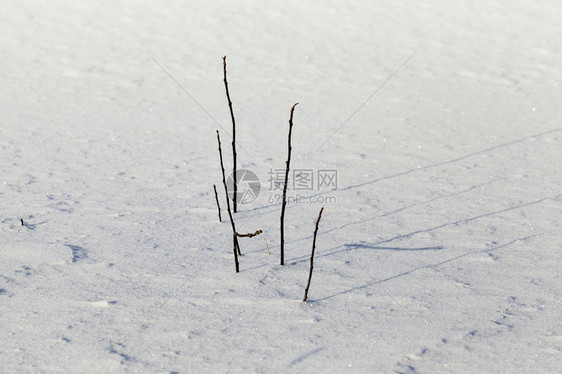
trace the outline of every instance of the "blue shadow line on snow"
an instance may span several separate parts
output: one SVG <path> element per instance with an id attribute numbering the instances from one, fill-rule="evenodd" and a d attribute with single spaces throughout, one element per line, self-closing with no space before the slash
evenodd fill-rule
<path id="1" fill-rule="evenodd" d="M 326 349 L 322 347 L 320 347 L 312 350 L 301 355 L 295 359 L 291 361 L 287 367 L 288 369 L 304 361 L 310 357 Z"/>
<path id="2" fill-rule="evenodd" d="M 307 300 L 312 303 L 327 300 L 337 296 L 347 294 L 359 290 L 365 289 L 371 286 L 381 284 L 391 280 L 399 278 L 410 274 L 422 269 L 433 269 L 447 263 L 452 262 L 476 253 L 489 253 L 510 246 L 517 242 L 524 242 L 534 237 L 541 235 L 542 234 L 536 234 L 530 236 L 514 239 L 510 242 L 487 249 L 470 251 L 466 253 L 449 258 L 433 264 L 428 264 L 414 268 L 404 272 L 393 275 L 383 279 L 374 279 L 360 286 L 357 286 L 322 298 Z"/>
<path id="3" fill-rule="evenodd" d="M 421 171 L 456 163 L 456 162 L 493 151 L 499 149 L 520 143 L 532 139 L 539 138 L 543 136 L 562 131 L 562 128 L 555 128 L 544 132 L 531 135 L 503 143 L 484 149 L 463 155 L 449 160 L 443 161 L 417 168 L 412 169 L 381 177 L 368 181 L 338 189 L 333 191 L 329 191 L 317 193 L 307 196 L 307 198 L 320 196 L 329 193 L 335 193 L 358 188 L 402 176 Z M 281 204 L 280 201 L 279 203 L 263 205 L 259 207 L 248 209 L 249 212 L 257 211 L 273 207 Z"/>
<path id="4" fill-rule="evenodd" d="M 24 221 L 24 223 L 23 227 L 29 230 L 34 230 L 38 227 L 36 226 L 42 225 L 48 222 L 46 221 L 45 221 L 37 223 L 29 223 Z"/>
<path id="5" fill-rule="evenodd" d="M 445 248 L 443 246 L 421 247 L 416 248 L 396 247 L 392 247 L 380 246 L 371 244 L 359 243 L 352 243 L 350 244 L 344 244 L 345 247 L 349 249 L 372 249 L 381 250 L 404 251 L 414 251 L 437 250 L 441 250 Z"/>
<path id="6" fill-rule="evenodd" d="M 556 201 L 562 197 L 562 194 L 554 196 L 547 196 L 537 200 L 517 205 L 502 209 L 480 214 L 467 218 L 460 219 L 443 223 L 439 225 L 423 229 L 416 230 L 406 234 L 402 234 L 370 244 L 371 249 L 390 250 L 394 250 L 398 251 L 403 250 L 441 250 L 440 246 L 423 248 L 386 247 L 381 245 L 397 240 L 408 239 L 417 234 L 432 232 L 446 227 L 464 224 L 483 218 L 488 217 L 539 204 L 549 200 Z M 317 254 L 316 257 L 326 257 L 340 252 L 347 251 L 351 248 L 360 248 L 356 245 L 343 245 L 343 249 L 338 250 L 342 245 L 338 245 L 330 249 L 324 251 Z M 288 260 L 287 263 L 291 265 L 307 261 L 309 257 L 306 255 Z M 321 235 L 328 234 L 332 231 L 340 229 L 342 227 L 336 227 L 318 234 Z M 297 239 L 287 243 L 294 243 L 312 237 L 311 235 L 303 238 Z M 260 265 L 246 270 L 258 268 L 265 265 Z M 279 246 L 277 245 L 269 247 L 271 250 Z"/>
<path id="7" fill-rule="evenodd" d="M 331 256 L 336 254 L 353 250 L 367 249 L 380 250 L 403 251 L 417 251 L 440 250 L 446 249 L 442 246 L 422 247 L 394 247 L 380 246 L 362 243 L 353 243 L 349 244 L 345 244 L 336 246 L 316 253 L 315 258 L 319 258 Z M 300 263 L 304 263 L 310 261 L 310 253 L 302 256 L 287 259 L 285 266 L 294 266 Z M 264 263 L 247 268 L 240 269 L 240 272 L 244 272 L 253 270 L 264 267 L 269 265 L 269 261 Z M 256 251 L 249 253 L 257 253 Z"/>

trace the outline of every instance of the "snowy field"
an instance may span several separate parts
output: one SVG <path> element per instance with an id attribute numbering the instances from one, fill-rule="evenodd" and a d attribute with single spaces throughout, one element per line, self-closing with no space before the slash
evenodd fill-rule
<path id="1" fill-rule="evenodd" d="M 265 373 L 562 373 L 562 94 L 562 4 L 557 1 L 318 0 L 260 1 L 74 1 L 2 0 L 0 10 L 0 373 L 149 373 L 252 372 Z M 238 167 L 254 171 L 261 179 L 261 195 L 234 215 L 239 232 L 264 231 L 271 255 L 262 236 L 241 239 L 240 273 L 234 273 L 231 228 L 224 210 L 219 224 L 212 184 L 217 184 L 221 206 L 226 207 L 214 130 L 220 129 L 227 172 L 232 169 L 231 124 L 222 78 L 222 56 L 227 55 L 228 79 L 237 123 Z M 271 173 L 285 168 L 289 111 L 295 102 L 292 170 L 313 171 L 313 189 L 297 190 L 291 175 L 288 204 L 285 220 L 285 266 L 279 266 L 279 205 Z M 324 210 L 317 238 L 315 265 L 308 301 L 302 303 L 315 222 L 322 205 Z M 338 185 L 320 185 L 319 174 L 329 171 Z"/>

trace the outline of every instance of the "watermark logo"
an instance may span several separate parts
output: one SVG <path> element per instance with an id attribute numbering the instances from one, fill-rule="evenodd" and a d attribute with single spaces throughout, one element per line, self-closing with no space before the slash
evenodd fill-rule
<path id="1" fill-rule="evenodd" d="M 253 171 L 246 169 L 236 169 L 236 175 L 237 187 L 236 196 L 234 196 L 234 174 L 230 174 L 226 181 L 228 189 L 228 194 L 230 199 L 237 202 L 237 204 L 249 204 L 256 200 L 260 193 L 261 189 L 261 183 L 259 178 Z"/>
<path id="2" fill-rule="evenodd" d="M 288 204 L 308 204 L 312 203 L 325 204 L 336 203 L 336 197 L 332 195 L 325 195 L 326 192 L 337 190 L 338 186 L 337 169 L 294 169 L 290 171 L 287 184 L 287 194 L 286 198 Z M 263 190 L 269 191 L 269 196 L 265 196 L 269 204 L 277 204 L 282 202 L 282 196 L 285 180 L 285 169 L 270 169 L 268 173 L 267 184 L 262 186 L 259 178 L 256 173 L 248 169 L 237 169 L 236 174 L 237 183 L 236 200 L 237 204 L 249 204 L 255 201 Z M 227 184 L 229 198 L 234 201 L 234 177 L 232 173 L 226 180 Z M 307 191 L 313 194 L 306 196 Z"/>
<path id="3" fill-rule="evenodd" d="M 336 196 L 330 195 L 324 195 L 325 192 L 338 190 L 337 169 L 292 169 L 287 180 L 287 194 L 286 199 L 288 204 L 332 204 L 337 202 Z M 282 193 L 285 182 L 286 169 L 270 169 L 268 173 L 268 190 L 270 193 L 267 199 L 268 203 L 273 204 L 282 203 Z M 308 191 L 314 194 L 307 196 L 300 194 Z"/>
<path id="4" fill-rule="evenodd" d="M 288 190 L 297 191 L 314 191 L 337 190 L 338 185 L 337 180 L 337 169 L 295 169 L 290 171 L 289 180 L 287 188 Z M 283 188 L 285 181 L 285 169 L 270 169 L 268 173 L 268 187 L 269 191 L 283 190 Z"/>

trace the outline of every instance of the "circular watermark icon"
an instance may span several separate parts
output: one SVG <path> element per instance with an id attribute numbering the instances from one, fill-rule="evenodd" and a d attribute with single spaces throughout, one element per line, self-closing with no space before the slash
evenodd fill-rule
<path id="1" fill-rule="evenodd" d="M 234 173 L 231 173 L 226 180 L 228 191 L 228 195 L 231 200 L 236 201 L 237 204 L 248 204 L 256 200 L 260 193 L 261 189 L 261 183 L 259 178 L 253 171 L 246 169 L 237 169 L 236 172 L 236 197 L 234 193 Z"/>

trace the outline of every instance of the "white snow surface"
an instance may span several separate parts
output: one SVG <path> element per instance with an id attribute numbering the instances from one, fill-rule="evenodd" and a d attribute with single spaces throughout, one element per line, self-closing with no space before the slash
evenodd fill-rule
<path id="1" fill-rule="evenodd" d="M 247 372 L 268 373 L 562 373 L 562 186 L 562 41 L 562 4 L 558 1 L 317 0 L 259 1 L 72 1 L 2 0 L 0 18 L 0 372 L 145 373 Z M 265 231 L 271 255 L 262 236 L 241 239 L 240 274 L 234 271 L 231 229 L 226 211 L 219 224 L 212 185 L 216 183 L 222 208 L 226 207 L 214 130 L 220 129 L 227 172 L 232 168 L 230 117 L 222 79 L 222 56 L 227 55 L 228 79 L 237 124 L 238 166 L 256 172 L 263 183 L 259 198 L 233 215 L 239 232 Z M 292 170 L 337 170 L 337 190 L 297 191 L 305 200 L 287 205 L 285 236 L 286 265 L 279 266 L 279 203 L 269 201 L 268 170 L 285 168 L 289 111 L 295 102 Z M 309 301 L 303 302 L 315 222 L 322 205 L 324 210 L 318 234 Z"/>

